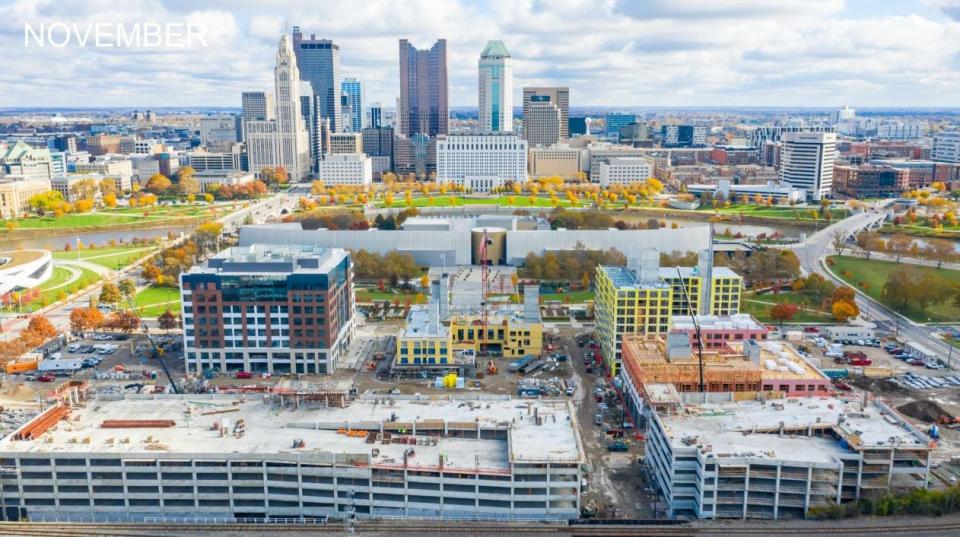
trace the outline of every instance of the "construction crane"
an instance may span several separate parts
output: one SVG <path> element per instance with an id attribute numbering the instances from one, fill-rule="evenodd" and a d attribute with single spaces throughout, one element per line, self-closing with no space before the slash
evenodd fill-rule
<path id="1" fill-rule="evenodd" d="M 164 350 L 157 344 L 150 332 L 148 326 L 144 321 L 138 312 L 132 296 L 126 295 L 127 302 L 133 315 L 137 318 L 139 324 L 150 343 L 153 356 L 157 358 L 170 384 L 172 392 L 176 394 L 181 393 L 170 372 L 163 359 Z"/>
<path id="2" fill-rule="evenodd" d="M 698 391 L 702 393 L 706 391 L 704 380 L 703 349 L 703 343 L 700 325 L 697 319 L 697 316 L 692 307 L 693 302 L 690 299 L 687 289 L 680 267 L 676 267 L 677 272 L 684 299 L 687 303 L 691 318 L 693 323 L 696 336 L 698 355 L 699 383 L 699 389 Z M 709 282 L 703 285 L 710 286 Z"/>
<path id="3" fill-rule="evenodd" d="M 484 228 L 479 249 L 479 259 L 481 266 L 481 282 L 480 325 L 480 334 L 478 339 L 480 353 L 484 348 L 484 342 L 486 334 L 488 320 L 487 303 L 489 291 L 489 274 L 488 245 L 490 241 L 486 227 Z"/>

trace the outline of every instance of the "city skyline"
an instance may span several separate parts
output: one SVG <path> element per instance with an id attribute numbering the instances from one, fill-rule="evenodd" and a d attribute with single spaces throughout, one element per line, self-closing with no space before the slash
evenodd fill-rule
<path id="1" fill-rule="evenodd" d="M 451 107 L 475 106 L 477 93 L 476 57 L 487 41 L 502 40 L 515 58 L 514 103 L 522 86 L 570 86 L 574 106 L 796 106 L 852 104 L 858 106 L 959 106 L 960 96 L 953 90 L 960 81 L 960 43 L 951 38 L 960 28 L 960 4 L 955 0 L 922 0 L 914 2 L 866 2 L 862 0 L 814 2 L 785 1 L 770 5 L 742 0 L 710 3 L 707 8 L 690 1 L 599 4 L 572 1 L 558 6 L 497 4 L 486 6 L 470 1 L 417 5 L 401 11 L 418 15 L 400 15 L 394 1 L 384 0 L 357 10 L 329 2 L 310 10 L 291 3 L 269 8 L 215 1 L 198 6 L 169 0 L 154 10 L 148 2 L 131 2 L 121 15 L 97 0 L 56 10 L 44 2 L 0 3 L 1 39 L 5 47 L 18 52 L 0 61 L 9 76 L 0 84 L 5 106 L 236 106 L 235 94 L 268 85 L 276 38 L 294 25 L 341 45 L 343 75 L 362 80 L 367 102 L 393 103 L 399 94 L 396 42 L 404 37 L 421 49 L 440 39 L 447 39 Z M 91 22 L 183 21 L 205 26 L 207 47 L 184 49 L 48 48 L 24 47 L 24 26 L 67 21 Z M 35 65 L 55 65 L 60 68 L 37 73 Z M 603 81 L 603 91 L 596 91 L 596 81 Z"/>

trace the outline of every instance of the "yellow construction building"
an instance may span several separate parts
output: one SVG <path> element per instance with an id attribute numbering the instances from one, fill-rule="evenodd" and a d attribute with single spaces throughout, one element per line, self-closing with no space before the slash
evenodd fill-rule
<path id="1" fill-rule="evenodd" d="M 672 315 L 708 314 L 725 316 L 739 313 L 742 278 L 727 267 L 713 267 L 709 294 L 704 293 L 705 272 L 700 266 L 675 268 L 659 267 L 659 254 L 655 251 L 644 251 L 631 267 L 609 266 L 598 266 L 595 284 L 595 334 L 600 345 L 606 369 L 612 375 L 618 375 L 621 362 L 621 346 L 624 335 L 639 334 L 661 335 L 670 332 Z M 710 304 L 709 310 L 701 307 L 705 300 Z M 686 286 L 686 296 L 680 283 Z"/>
<path id="2" fill-rule="evenodd" d="M 673 296 L 671 304 L 672 315 L 689 315 L 693 313 L 704 315 L 728 316 L 738 314 L 743 285 L 743 278 L 727 267 L 713 267 L 710 291 L 705 297 L 703 290 L 705 277 L 697 267 L 681 267 L 677 268 L 663 267 L 659 271 L 661 279 L 671 287 Z M 709 308 L 704 309 L 700 306 L 704 300 L 709 300 Z M 686 295 L 684 291 L 682 286 L 686 286 Z"/>
<path id="3" fill-rule="evenodd" d="M 538 293 L 530 293 L 522 306 L 504 304 L 489 313 L 485 319 L 478 313 L 453 313 L 443 318 L 438 302 L 410 308 L 405 328 L 397 335 L 396 353 L 394 365 L 401 368 L 447 368 L 474 364 L 477 356 L 517 358 L 531 354 L 538 355 L 543 352 L 543 324 L 539 312 Z"/>

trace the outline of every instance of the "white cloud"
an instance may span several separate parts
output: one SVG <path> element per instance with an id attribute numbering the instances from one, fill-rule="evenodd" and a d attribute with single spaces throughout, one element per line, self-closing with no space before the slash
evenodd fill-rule
<path id="1" fill-rule="evenodd" d="M 867 19 L 846 14 L 843 0 L 599 0 L 502 0 L 478 1 L 388 0 L 299 2 L 288 0 L 267 3 L 250 0 L 126 0 L 58 0 L 0 0 L 0 44 L 7 53 L 0 57 L 0 106 L 88 106 L 239 105 L 240 91 L 270 87 L 278 32 L 294 25 L 340 44 L 343 76 L 356 76 L 365 83 L 367 103 L 377 100 L 392 106 L 398 92 L 397 40 L 404 36 L 420 47 L 428 47 L 438 38 L 447 38 L 451 101 L 455 105 L 476 105 L 476 60 L 487 39 L 503 39 L 515 58 L 515 92 L 527 84 L 571 85 L 573 105 L 834 105 L 960 105 L 960 40 L 960 0 L 919 0 L 912 16 L 885 14 L 879 9 Z M 160 20 L 203 24 L 208 46 L 182 50 L 39 49 L 22 47 L 25 22 L 140 22 Z"/>

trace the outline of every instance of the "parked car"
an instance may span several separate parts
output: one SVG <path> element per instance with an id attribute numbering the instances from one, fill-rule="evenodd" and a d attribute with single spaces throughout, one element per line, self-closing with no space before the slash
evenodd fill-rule
<path id="1" fill-rule="evenodd" d="M 803 331 L 806 333 L 818 333 L 819 331 L 818 327 L 812 326 L 806 326 L 808 327 L 804 327 Z"/>
<path id="2" fill-rule="evenodd" d="M 54 376 L 50 374 L 44 374 L 37 377 L 36 381 L 47 383 L 52 382 L 55 380 L 55 376 Z"/>
<path id="3" fill-rule="evenodd" d="M 612 442 L 607 444 L 607 450 L 611 452 L 626 452 L 630 450 L 626 443 L 618 441 L 616 442 Z"/>
<path id="4" fill-rule="evenodd" d="M 601 414 L 596 414 L 595 417 L 595 424 L 598 425 L 602 425 L 603 423 L 603 415 Z"/>

